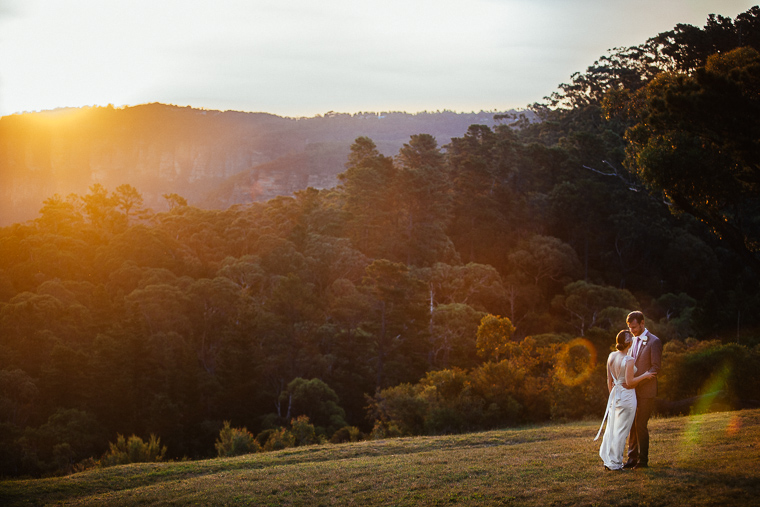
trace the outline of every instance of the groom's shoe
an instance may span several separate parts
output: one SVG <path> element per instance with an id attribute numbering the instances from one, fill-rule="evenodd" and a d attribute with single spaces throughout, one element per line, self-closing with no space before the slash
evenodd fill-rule
<path id="1" fill-rule="evenodd" d="M 637 462 L 632 460 L 628 460 L 623 466 L 624 469 L 629 469 L 638 467 L 637 466 Z"/>
<path id="2" fill-rule="evenodd" d="M 639 462 L 632 468 L 637 469 L 648 468 L 648 463 L 646 462 Z"/>

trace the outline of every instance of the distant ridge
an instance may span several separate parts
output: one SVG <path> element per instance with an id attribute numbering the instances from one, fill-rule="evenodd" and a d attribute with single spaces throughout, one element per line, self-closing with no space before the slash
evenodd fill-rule
<path id="1" fill-rule="evenodd" d="M 178 193 L 192 205 L 217 208 L 290 194 L 305 187 L 326 188 L 335 184 L 345 162 L 351 143 L 359 136 L 370 136 L 385 155 L 394 155 L 412 134 L 426 133 L 433 135 L 441 146 L 463 135 L 471 124 L 495 125 L 494 116 L 516 111 L 467 113 L 445 111 L 414 113 L 395 112 L 346 114 L 332 112 L 309 118 L 286 118 L 267 113 L 205 110 L 153 103 L 126 108 L 102 107 L 68 108 L 0 117 L 0 226 L 35 219 L 44 200 L 57 193 L 63 196 L 73 193 L 84 195 L 92 184 L 100 183 L 110 190 L 126 182 L 142 193 L 147 206 L 159 211 L 166 206 L 161 194 Z"/>

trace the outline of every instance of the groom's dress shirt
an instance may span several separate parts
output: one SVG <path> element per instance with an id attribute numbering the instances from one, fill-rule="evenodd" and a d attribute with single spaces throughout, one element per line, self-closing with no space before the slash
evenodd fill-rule
<path id="1" fill-rule="evenodd" d="M 643 337 L 649 332 L 646 328 L 640 335 L 634 337 L 633 345 L 631 348 L 631 357 L 637 358 L 640 349 L 642 345 Z"/>

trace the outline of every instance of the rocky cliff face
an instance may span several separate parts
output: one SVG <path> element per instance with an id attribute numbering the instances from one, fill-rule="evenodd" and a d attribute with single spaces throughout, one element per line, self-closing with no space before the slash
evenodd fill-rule
<path id="1" fill-rule="evenodd" d="M 35 218 L 45 199 L 54 195 L 87 194 L 91 184 L 99 183 L 110 190 L 126 182 L 139 190 L 145 199 L 145 205 L 158 211 L 166 208 L 163 193 L 176 193 L 186 198 L 190 204 L 222 208 L 238 203 L 265 200 L 309 187 L 328 188 L 337 184 L 337 175 L 343 171 L 349 148 L 355 138 L 364 135 L 371 137 L 386 155 L 392 155 L 415 133 L 431 133 L 442 146 L 453 137 L 462 136 L 472 123 L 493 124 L 493 113 L 469 114 L 450 113 L 333 115 L 322 117 L 295 119 L 257 113 L 205 111 L 158 104 L 150 104 L 124 109 L 88 108 L 16 115 L 0 118 L 0 226 Z"/>
<path id="2" fill-rule="evenodd" d="M 82 156 L 72 156 L 69 146 L 51 146 L 49 157 L 41 161 L 33 146 L 26 149 L 23 156 L 24 164 L 1 168 L 4 174 L 0 191 L 0 213 L 3 225 L 34 217 L 45 199 L 56 193 L 63 196 L 72 193 L 84 195 L 92 184 L 99 183 L 111 190 L 123 183 L 128 183 L 140 190 L 146 199 L 146 205 L 158 210 L 163 206 L 161 194 L 174 192 L 184 196 L 192 202 L 202 199 L 210 188 L 239 173 L 267 161 L 267 157 L 253 149 L 242 149 L 225 152 L 204 146 L 177 145 L 173 146 L 152 143 L 130 147 L 126 149 L 96 148 Z"/>

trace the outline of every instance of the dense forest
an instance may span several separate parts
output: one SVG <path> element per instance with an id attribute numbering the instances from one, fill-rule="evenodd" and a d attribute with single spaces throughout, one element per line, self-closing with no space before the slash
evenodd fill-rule
<path id="1" fill-rule="evenodd" d="M 412 134 L 394 156 L 383 154 L 371 137 L 359 136 L 352 144 L 337 186 L 214 210 L 192 207 L 179 192 L 163 194 L 168 211 L 150 211 L 139 188 L 126 183 L 111 189 L 95 183 L 86 193 L 49 196 L 34 220 L 0 228 L 0 474 L 36 476 L 74 471 L 79 463 L 129 445 L 128 435 L 166 446 L 166 458 L 221 456 L 232 431 L 256 436 L 256 449 L 301 442 L 456 432 L 603 414 L 606 397 L 604 361 L 630 310 L 643 309 L 648 328 L 665 341 L 659 400 L 662 413 L 755 405 L 760 391 L 760 191 L 760 8 L 755 7 L 733 19 L 710 16 L 704 29 L 682 24 L 635 47 L 613 50 L 533 110 L 540 121 L 498 116 L 494 127 L 476 124 L 443 146 L 429 133 Z M 297 440 L 306 425 L 316 438 Z"/>

